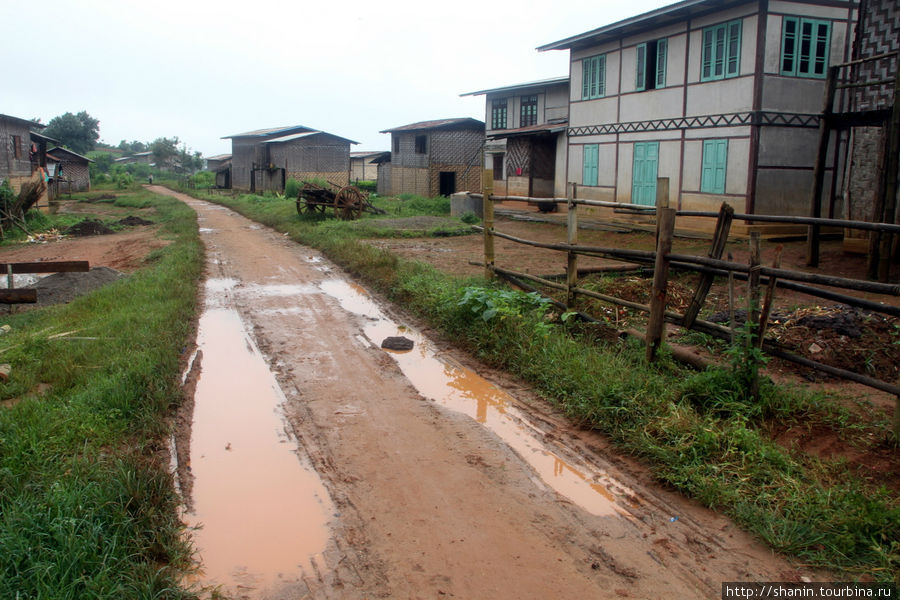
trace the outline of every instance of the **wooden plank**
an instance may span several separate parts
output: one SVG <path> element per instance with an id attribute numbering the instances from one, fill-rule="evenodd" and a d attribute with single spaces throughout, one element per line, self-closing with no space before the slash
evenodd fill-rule
<path id="1" fill-rule="evenodd" d="M 90 270 L 89 261 L 41 261 L 37 262 L 7 263 L 0 263 L 0 270 L 6 272 L 11 265 L 13 274 L 45 273 L 70 272 L 86 272 Z"/>
<path id="2" fill-rule="evenodd" d="M 667 299 L 667 288 L 669 265 L 669 260 L 668 256 L 671 251 L 675 220 L 675 210 L 670 208 L 659 208 L 657 212 L 659 232 L 650 305 L 650 312 L 646 336 L 646 357 L 648 362 L 652 362 L 661 343 L 664 325 L 664 316 Z"/>
<path id="3" fill-rule="evenodd" d="M 484 237 L 483 236 L 485 271 L 484 275 L 486 279 L 491 279 L 495 276 L 491 269 L 495 261 L 494 236 L 494 199 L 492 198 L 493 186 L 493 169 L 484 169 L 482 183 L 483 191 L 483 211 Z"/>
<path id="4" fill-rule="evenodd" d="M 835 83 L 838 67 L 830 67 L 827 73 L 825 85 L 825 97 L 819 131 L 819 141 L 816 159 L 814 165 L 814 183 L 809 202 L 810 218 L 821 218 L 822 192 L 824 184 L 824 175 L 830 135 L 830 125 L 829 118 L 832 113 L 835 94 Z M 814 224 L 809 226 L 807 238 L 807 266 L 818 267 L 819 259 L 821 226 Z M 831 185 L 835 185 L 834 180 Z"/>
<path id="5" fill-rule="evenodd" d="M 567 253 L 567 267 L 566 271 L 567 275 L 567 290 L 566 307 L 570 310 L 574 309 L 575 305 L 575 290 L 577 286 L 578 269 L 577 264 L 577 253 L 570 250 Z M 567 223 L 567 241 L 569 245 L 576 246 L 578 242 L 577 206 L 574 202 L 575 196 L 574 186 L 572 186 L 572 201 L 568 202 Z"/>
<path id="6" fill-rule="evenodd" d="M 13 289 L 0 289 L 0 303 L 10 304 L 29 303 L 35 303 L 37 300 L 37 290 L 28 288 L 15 288 Z"/>
<path id="7" fill-rule="evenodd" d="M 769 317 L 771 313 L 777 279 L 776 277 L 770 277 L 766 289 L 760 321 L 759 332 L 759 347 L 762 347 L 765 334 L 768 324 Z M 780 268 L 783 249 L 783 245 L 778 245 L 775 252 L 775 257 L 773 261 L 773 268 L 778 269 Z"/>
<path id="8" fill-rule="evenodd" d="M 723 202 L 717 220 L 716 227 L 708 256 L 714 259 L 721 259 L 727 242 L 734 213 L 733 207 Z M 702 274 L 694 293 L 690 304 L 685 312 L 685 318 L 684 327 L 689 328 L 698 315 L 714 280 L 714 275 L 708 272 Z"/>

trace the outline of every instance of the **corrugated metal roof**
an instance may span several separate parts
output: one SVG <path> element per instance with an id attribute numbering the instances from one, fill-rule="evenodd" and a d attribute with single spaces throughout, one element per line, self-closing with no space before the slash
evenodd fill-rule
<path id="1" fill-rule="evenodd" d="M 460 94 L 460 97 L 482 95 L 498 92 L 510 92 L 524 90 L 529 88 L 544 87 L 548 87 L 553 85 L 557 85 L 569 82 L 569 76 L 562 76 L 543 80 L 514 84 L 508 86 L 482 90 Z"/>
<path id="2" fill-rule="evenodd" d="M 287 126 L 262 129 L 225 136 L 221 139 L 249 137 L 265 137 L 273 135 L 295 133 L 302 131 L 315 131 L 308 127 L 300 125 L 296 125 L 294 126 Z"/>
<path id="3" fill-rule="evenodd" d="M 319 135 L 325 135 L 348 142 L 351 144 L 358 144 L 358 142 L 322 131 L 314 130 L 306 132 L 291 134 L 271 139 L 265 140 L 264 143 L 282 143 L 292 141 L 298 139 Z"/>
<path id="4" fill-rule="evenodd" d="M 563 49 L 576 49 L 600 44 L 651 29 L 667 26 L 684 20 L 737 5 L 749 3 L 751 0 L 686 0 L 632 17 L 583 33 L 537 47 L 537 51 L 543 51 Z"/>
<path id="5" fill-rule="evenodd" d="M 25 119 L 4 114 L 0 114 L 0 119 L 4 119 L 12 121 L 30 128 L 38 128 L 43 129 L 48 126 L 41 124 Z"/>
<path id="6" fill-rule="evenodd" d="M 483 128 L 484 122 L 471 118 L 453 118 L 418 122 L 407 125 L 384 130 L 379 133 L 388 133 L 404 131 L 424 130 L 458 126 L 465 125 L 477 126 Z"/>
<path id="7" fill-rule="evenodd" d="M 55 153 L 64 153 L 78 158 L 88 162 L 94 162 L 93 160 L 87 157 L 62 147 L 56 147 L 47 151 L 47 155 L 51 155 Z"/>
<path id="8" fill-rule="evenodd" d="M 227 153 L 229 154 L 222 154 L 214 156 L 204 158 L 208 161 L 211 160 L 227 160 L 231 158 L 232 158 L 232 153 Z"/>
<path id="9" fill-rule="evenodd" d="M 54 139 L 39 133 L 32 131 L 28 132 L 32 138 L 40 140 L 46 142 L 50 142 L 55 144 L 59 144 L 59 140 Z"/>
<path id="10" fill-rule="evenodd" d="M 361 151 L 357 152 L 350 152 L 350 158 L 366 158 L 372 156 L 378 156 L 386 153 L 389 154 L 391 153 L 388 151 Z"/>
<path id="11" fill-rule="evenodd" d="M 497 130 L 487 135 L 489 139 L 500 139 L 508 137 L 514 137 L 522 135 L 541 133 L 555 133 L 563 131 L 567 128 L 567 123 L 555 123 L 553 124 L 542 124 L 506 130 Z"/>

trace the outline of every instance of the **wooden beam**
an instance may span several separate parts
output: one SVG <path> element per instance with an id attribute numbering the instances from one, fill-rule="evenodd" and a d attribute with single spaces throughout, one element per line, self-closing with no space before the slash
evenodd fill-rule
<path id="1" fill-rule="evenodd" d="M 667 208 L 658 208 L 657 212 L 659 233 L 657 243 L 656 257 L 650 302 L 650 313 L 647 327 L 646 340 L 646 358 L 649 363 L 655 360 L 656 353 L 661 343 L 664 326 L 664 317 L 667 300 L 667 288 L 669 265 L 668 255 L 671 252 L 675 221 L 675 209 Z"/>
<path id="2" fill-rule="evenodd" d="M 721 259 L 727 242 L 734 213 L 734 208 L 724 202 L 721 206 L 708 256 L 714 259 Z M 714 275 L 708 272 L 704 272 L 701 277 L 690 303 L 685 313 L 684 327 L 689 329 L 701 310 L 714 279 Z"/>
<path id="3" fill-rule="evenodd" d="M 45 273 L 70 272 L 86 272 L 90 270 L 89 261 L 42 261 L 38 262 L 6 263 L 0 263 L 0 271 L 6 272 L 11 265 L 13 274 Z"/>
<path id="4" fill-rule="evenodd" d="M 35 303 L 37 300 L 37 290 L 30 288 L 15 288 L 13 289 L 0 289 L 0 303 L 10 304 L 29 303 Z"/>
<path id="5" fill-rule="evenodd" d="M 835 80 L 837 76 L 838 67 L 830 67 L 827 73 L 825 85 L 825 96 L 819 130 L 819 141 L 817 154 L 814 166 L 814 183 L 809 202 L 809 217 L 816 218 L 821 218 L 822 194 L 824 183 L 825 163 L 827 159 L 830 131 L 830 117 L 832 113 L 835 94 Z M 807 266 L 818 267 L 821 229 L 819 225 L 813 224 L 808 227 L 807 244 Z M 836 184 L 833 176 L 832 185 Z"/>

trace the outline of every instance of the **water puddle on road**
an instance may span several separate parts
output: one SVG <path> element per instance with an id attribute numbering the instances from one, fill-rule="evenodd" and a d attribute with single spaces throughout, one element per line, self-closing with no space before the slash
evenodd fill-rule
<path id="1" fill-rule="evenodd" d="M 323 292 L 337 299 L 345 310 L 367 317 L 369 321 L 363 328 L 368 341 L 378 347 L 386 337 L 402 335 L 415 341 L 412 351 L 388 351 L 404 374 L 423 396 L 451 409 L 469 416 L 490 429 L 529 463 L 544 483 L 594 515 L 618 514 L 631 517 L 621 504 L 634 496 L 629 489 L 600 470 L 582 461 L 564 459 L 541 440 L 545 434 L 529 424 L 511 396 L 472 371 L 436 355 L 431 343 L 421 334 L 389 320 L 361 287 L 341 280 L 330 280 L 319 284 Z"/>
<path id="2" fill-rule="evenodd" d="M 202 354 L 201 371 L 196 388 L 190 453 L 193 478 L 192 511 L 184 514 L 189 526 L 194 527 L 193 540 L 202 566 L 198 582 L 257 595 L 264 590 L 277 590 L 296 584 L 313 561 L 324 551 L 329 538 L 328 519 L 334 510 L 321 480 L 304 458 L 298 455 L 296 441 L 287 434 L 281 410 L 284 397 L 272 372 L 246 331 L 238 313 L 225 300 L 236 282 L 225 280 L 210 280 L 207 285 L 207 309 L 199 320 L 198 349 Z"/>

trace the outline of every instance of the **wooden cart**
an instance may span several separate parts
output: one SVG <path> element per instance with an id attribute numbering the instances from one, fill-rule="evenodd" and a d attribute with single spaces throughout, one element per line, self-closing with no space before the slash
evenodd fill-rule
<path id="1" fill-rule="evenodd" d="M 368 196 L 357 188 L 351 185 L 341 187 L 327 182 L 327 187 L 310 182 L 304 182 L 296 200 L 298 214 L 306 214 L 325 213 L 329 208 L 334 210 L 335 217 L 345 220 L 351 220 L 359 218 L 364 210 L 377 213 L 382 212 L 373 207 L 368 200 Z"/>

